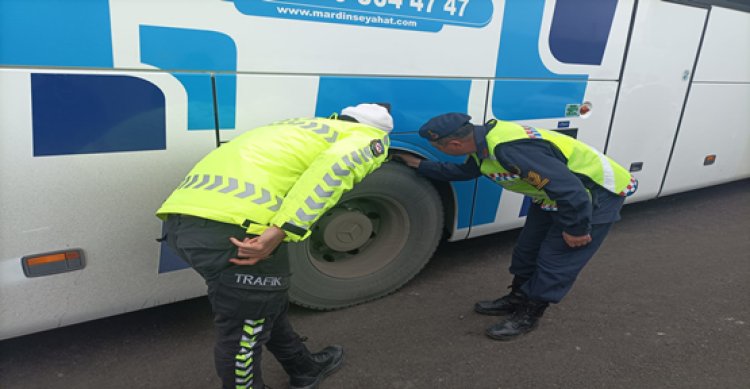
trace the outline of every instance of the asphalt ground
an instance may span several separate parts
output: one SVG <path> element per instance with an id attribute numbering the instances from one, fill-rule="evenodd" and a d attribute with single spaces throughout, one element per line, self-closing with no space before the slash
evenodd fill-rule
<path id="1" fill-rule="evenodd" d="M 333 343 L 344 345 L 346 357 L 343 368 L 323 382 L 322 388 L 395 388 L 400 389 L 479 388 L 750 388 L 750 179 L 738 182 L 625 206 L 622 218 L 564 301 L 548 308 L 537 330 L 513 342 L 496 342 L 484 336 L 484 330 L 499 319 L 472 313 L 473 301 L 501 296 L 511 279 L 507 270 L 517 230 L 455 243 L 442 243 L 428 266 L 401 290 L 378 301 L 335 312 L 316 312 L 292 306 L 290 317 L 297 331 L 310 339 L 306 342 L 313 351 Z M 201 298 L 0 342 L 0 388 L 217 388 L 220 384 L 213 371 L 212 353 L 213 333 L 210 308 L 205 298 Z M 287 388 L 286 377 L 276 361 L 266 352 L 263 367 L 265 379 L 272 389 Z"/>

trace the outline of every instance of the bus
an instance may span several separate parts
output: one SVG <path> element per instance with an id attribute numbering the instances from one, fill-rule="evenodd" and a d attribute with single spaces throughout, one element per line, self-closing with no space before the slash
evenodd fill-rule
<path id="1" fill-rule="evenodd" d="M 153 213 L 202 156 L 246 130 L 282 119 L 325 116 L 360 102 L 390 102 L 394 121 L 390 147 L 432 160 L 462 162 L 434 151 L 416 132 L 427 119 L 445 112 L 467 112 L 476 124 L 494 118 L 560 131 L 592 145 L 629 169 L 639 181 L 639 191 L 627 201 L 641 201 L 750 177 L 750 6 L 737 0 L 153 0 L 0 0 L 0 340 L 205 295 L 203 280 L 164 245 L 158 242 L 163 226 Z M 289 295 L 294 303 L 321 311 L 360 304 L 393 293 L 421 271 L 441 240 L 458 241 L 522 226 L 529 201 L 482 178 L 467 182 L 433 183 L 393 160 L 364 180 L 316 223 L 311 239 L 290 246 L 293 280 Z"/>

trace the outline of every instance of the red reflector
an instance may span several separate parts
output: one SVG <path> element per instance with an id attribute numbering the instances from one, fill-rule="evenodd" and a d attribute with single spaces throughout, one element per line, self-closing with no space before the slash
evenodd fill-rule
<path id="1" fill-rule="evenodd" d="M 70 252 L 65 252 L 65 258 L 68 259 L 79 259 L 80 257 L 80 253 L 77 251 L 68 251 Z"/>

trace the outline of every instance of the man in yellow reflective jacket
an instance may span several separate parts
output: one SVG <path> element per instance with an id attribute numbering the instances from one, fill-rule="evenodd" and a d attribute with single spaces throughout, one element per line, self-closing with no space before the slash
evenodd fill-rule
<path id="1" fill-rule="evenodd" d="M 419 134 L 439 150 L 450 155 L 468 155 L 467 161 L 462 165 L 421 160 L 408 154 L 394 155 L 429 178 L 445 180 L 468 180 L 484 176 L 507 189 L 531 197 L 526 222 L 513 252 L 510 270 L 513 277 L 510 294 L 497 299 L 477 302 L 473 309 L 480 314 L 510 317 L 487 329 L 486 333 L 491 339 L 502 340 L 513 339 L 536 328 L 539 319 L 549 304 L 560 302 L 572 286 L 578 274 L 603 242 L 612 224 L 620 218 L 619 212 L 626 197 L 634 193 L 638 183 L 627 170 L 588 145 L 560 133 L 492 119 L 484 125 L 472 125 L 470 116 L 460 113 L 448 113 L 432 118 L 420 128 Z"/>
<path id="2" fill-rule="evenodd" d="M 165 238 L 168 245 L 205 279 L 218 333 L 215 348 L 216 369 L 224 388 L 264 388 L 260 366 L 262 346 L 266 346 L 289 375 L 291 388 L 316 388 L 323 378 L 337 369 L 343 360 L 343 349 L 339 346 L 330 346 L 317 353 L 310 353 L 293 330 L 287 317 L 290 270 L 284 242 L 300 241 L 308 237 L 313 223 L 337 202 L 343 194 L 380 166 L 386 158 L 393 121 L 386 107 L 378 104 L 358 104 L 328 118 L 300 118 L 285 120 L 248 131 L 213 151 L 196 164 L 155 214 L 165 222 Z"/>

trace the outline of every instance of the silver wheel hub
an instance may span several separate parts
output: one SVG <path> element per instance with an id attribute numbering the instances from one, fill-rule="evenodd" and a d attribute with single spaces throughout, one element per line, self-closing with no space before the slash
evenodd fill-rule
<path id="1" fill-rule="evenodd" d="M 323 221 L 322 229 L 323 231 L 323 241 L 330 249 L 341 252 L 345 252 L 357 249 L 366 243 L 371 237 L 373 230 L 373 225 L 371 220 L 365 215 L 358 211 L 342 210 L 333 210 L 331 215 Z"/>
<path id="2" fill-rule="evenodd" d="M 362 277 L 377 272 L 396 258 L 402 247 L 406 244 L 409 228 L 408 214 L 404 208 L 389 197 L 369 196 L 344 201 L 323 215 L 313 228 L 312 235 L 306 243 L 310 263 L 322 273 L 332 277 L 343 278 L 353 278 Z"/>

